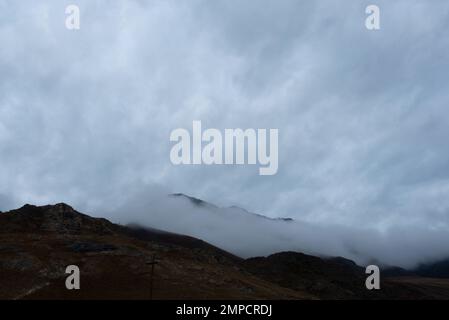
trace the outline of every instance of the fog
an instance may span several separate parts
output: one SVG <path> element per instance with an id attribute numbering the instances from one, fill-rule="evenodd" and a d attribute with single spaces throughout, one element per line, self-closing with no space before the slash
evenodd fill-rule
<path id="1" fill-rule="evenodd" d="M 435 261 L 449 257 L 449 234 L 444 230 L 428 230 L 425 226 L 409 228 L 391 227 L 382 232 L 367 228 L 350 228 L 330 223 L 320 225 L 298 220 L 282 219 L 271 219 L 238 207 L 219 207 L 207 202 L 199 203 L 184 195 L 167 195 L 165 191 L 153 189 L 134 195 L 114 210 L 107 210 L 101 214 L 121 224 L 134 224 L 197 237 L 241 257 L 263 256 L 282 251 L 296 251 L 324 257 L 342 256 L 353 260 L 362 266 L 375 263 L 385 266 L 400 266 L 406 268 L 412 268 L 422 263 Z"/>

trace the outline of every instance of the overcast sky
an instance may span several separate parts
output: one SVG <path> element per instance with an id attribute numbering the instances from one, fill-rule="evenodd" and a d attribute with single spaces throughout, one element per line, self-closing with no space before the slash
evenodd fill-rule
<path id="1" fill-rule="evenodd" d="M 380 1 L 197 0 L 181 1 L 0 1 L 0 211 L 28 203 L 39 204 L 66 202 L 81 210 L 119 206 L 128 197 L 143 190 L 186 193 L 223 206 L 235 205 L 274 217 L 286 216 L 314 223 L 334 223 L 351 227 L 359 226 L 385 229 L 394 226 L 449 230 L 449 35 L 449 2 L 416 0 Z M 177 128 L 191 128 L 193 120 L 201 120 L 204 128 L 279 128 L 279 170 L 275 176 L 258 176 L 258 166 L 174 166 L 170 161 L 170 131 Z M 65 5 L 78 4 L 81 11 L 81 29 L 73 32 L 65 28 Z M 365 28 L 365 6 L 378 4 L 381 11 L 381 30 L 371 32 Z"/>

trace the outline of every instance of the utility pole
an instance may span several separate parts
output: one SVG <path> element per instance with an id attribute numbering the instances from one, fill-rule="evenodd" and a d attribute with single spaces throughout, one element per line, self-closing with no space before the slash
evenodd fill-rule
<path id="1" fill-rule="evenodd" d="M 158 261 L 156 261 L 156 258 L 154 253 L 151 260 L 146 262 L 147 265 L 151 265 L 150 280 L 150 300 L 152 300 L 153 292 L 153 282 L 154 268 L 157 263 L 158 265 Z"/>

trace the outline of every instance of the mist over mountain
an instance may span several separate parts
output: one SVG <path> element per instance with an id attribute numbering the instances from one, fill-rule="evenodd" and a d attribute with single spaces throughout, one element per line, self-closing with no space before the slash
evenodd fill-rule
<path id="1" fill-rule="evenodd" d="M 352 228 L 334 224 L 321 225 L 290 218 L 273 218 L 250 212 L 237 206 L 221 207 L 203 200 L 180 193 L 173 194 L 159 193 L 153 191 L 149 194 L 142 193 L 130 198 L 115 209 L 103 211 L 105 216 L 123 224 L 133 223 L 197 237 L 244 258 L 256 256 L 263 256 L 282 251 L 297 251 L 320 256 L 343 256 L 363 265 L 374 263 L 412 268 L 420 264 L 432 262 L 449 257 L 448 236 L 447 232 L 416 227 L 407 229 L 398 227 L 390 228 L 382 232 L 368 228 Z"/>
<path id="2" fill-rule="evenodd" d="M 375 263 L 404 267 L 425 266 L 449 258 L 449 131 L 448 102 L 449 2 L 427 2 L 420 0 L 375 1 L 382 11 L 382 29 L 373 32 L 365 27 L 366 3 L 358 1 L 273 1 L 197 0 L 187 1 L 135 1 L 77 0 L 82 15 L 80 31 L 68 31 L 64 24 L 66 2 L 44 1 L 0 1 L 0 211 L 6 211 L 30 203 L 37 205 L 65 202 L 81 211 L 125 224 L 133 223 L 198 237 L 240 256 L 249 257 L 290 250 L 325 256 L 345 256 L 360 264 Z M 276 175 L 260 177 L 251 165 L 174 165 L 170 160 L 170 133 L 178 128 L 190 128 L 194 120 L 201 120 L 204 127 L 222 130 L 237 128 L 274 128 L 279 130 L 279 169 Z M 193 196 L 172 195 L 174 191 Z"/>
<path id="3" fill-rule="evenodd" d="M 64 202 L 53 205 L 38 206 L 27 204 L 17 209 L 0 214 L 0 299 L 194 299 L 370 299 L 449 299 L 449 280 L 442 272 L 448 272 L 447 263 L 425 266 L 439 272 L 440 279 L 429 278 L 422 269 L 423 276 L 417 275 L 415 271 L 402 270 L 397 267 L 382 271 L 382 284 L 380 290 L 365 290 L 365 268 L 343 257 L 319 257 L 298 252 L 281 252 L 265 257 L 242 258 L 194 237 L 136 225 L 117 225 L 103 218 L 95 218 L 77 211 Z M 65 290 L 66 267 L 75 264 L 82 272 L 82 290 Z M 175 195 L 198 206 L 211 206 L 204 201 L 182 195 Z M 261 216 L 255 216 L 259 219 L 270 220 Z"/>

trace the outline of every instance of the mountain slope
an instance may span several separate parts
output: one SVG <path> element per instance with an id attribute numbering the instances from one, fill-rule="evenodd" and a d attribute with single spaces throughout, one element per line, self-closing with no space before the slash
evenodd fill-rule
<path id="1" fill-rule="evenodd" d="M 449 278 L 449 258 L 445 259 L 434 262 L 422 264 L 420 265 L 415 269 L 412 271 L 418 275 L 426 277 L 443 278 Z"/>
<path id="2" fill-rule="evenodd" d="M 320 258 L 296 252 L 281 252 L 265 257 L 243 259 L 203 241 L 192 237 L 138 226 L 121 226 L 101 218 L 94 218 L 78 212 L 66 204 L 59 204 L 52 206 L 38 206 L 26 205 L 19 209 L 0 214 L 0 299 L 147 299 L 151 297 L 157 299 L 435 299 L 449 299 L 449 279 L 431 279 L 414 276 L 383 279 L 380 291 L 366 291 L 364 269 L 350 260 L 343 258 Z M 81 290 L 66 290 L 65 285 L 65 268 L 73 263 L 81 269 Z M 151 280 L 149 263 L 155 258 L 157 263 Z"/>
<path id="3" fill-rule="evenodd" d="M 282 217 L 278 218 L 272 218 L 256 213 L 251 212 L 243 208 L 236 206 L 232 206 L 225 208 L 221 208 L 211 203 L 198 198 L 193 197 L 182 193 L 176 193 L 168 195 L 177 198 L 186 199 L 192 203 L 192 204 L 201 208 L 206 208 L 225 211 L 226 210 L 232 210 L 233 212 L 245 215 L 269 220 L 278 221 L 284 221 L 289 222 L 294 220 L 291 218 L 286 218 Z"/>
<path id="4" fill-rule="evenodd" d="M 400 277 L 390 278 L 381 273 L 381 290 L 366 290 L 365 285 L 366 276 L 365 269 L 357 265 L 353 261 L 340 257 L 326 259 L 295 252 L 282 252 L 265 257 L 260 257 L 248 259 L 244 261 L 245 268 L 255 275 L 266 280 L 294 290 L 307 292 L 322 299 L 440 299 L 449 299 L 449 280 L 436 283 L 434 279 L 414 277 Z"/>
<path id="5" fill-rule="evenodd" d="M 273 284 L 249 274 L 240 267 L 240 259 L 224 251 L 197 239 L 156 230 L 118 226 L 104 219 L 92 218 L 78 212 L 63 203 L 53 206 L 38 207 L 27 205 L 19 209 L 0 214 L 0 293 L 1 299 L 38 299 L 42 298 L 97 299 L 148 299 L 150 294 L 150 282 L 149 267 L 146 263 L 155 255 L 157 260 L 153 282 L 153 298 L 166 299 L 198 298 L 267 299 L 281 298 L 286 299 L 312 298 L 312 296 Z M 79 266 L 81 273 L 81 290 L 66 290 L 65 285 L 65 267 L 72 264 Z"/>

